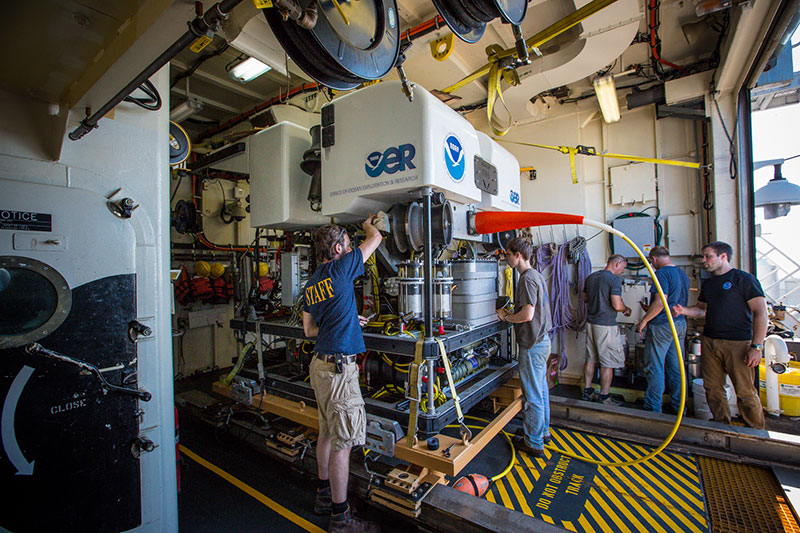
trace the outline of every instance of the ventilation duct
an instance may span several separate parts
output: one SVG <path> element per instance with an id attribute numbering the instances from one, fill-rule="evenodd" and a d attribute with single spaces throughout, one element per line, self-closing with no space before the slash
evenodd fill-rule
<path id="1" fill-rule="evenodd" d="M 620 0 L 586 19 L 579 25 L 542 46 L 542 57 L 531 53 L 531 64 L 518 70 L 522 85 L 503 88 L 503 96 L 515 121 L 524 121 L 540 114 L 529 100 L 534 96 L 550 89 L 576 82 L 592 75 L 612 63 L 628 48 L 637 33 L 642 16 L 638 0 Z M 528 14 L 522 25 L 525 37 L 530 36 L 587 4 L 590 0 L 550 0 L 529 7 Z"/>

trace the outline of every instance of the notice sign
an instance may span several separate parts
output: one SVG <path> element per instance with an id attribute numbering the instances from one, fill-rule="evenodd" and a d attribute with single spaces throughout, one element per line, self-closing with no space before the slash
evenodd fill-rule
<path id="1" fill-rule="evenodd" d="M 533 496 L 531 503 L 535 503 L 535 510 L 547 514 L 554 514 L 562 520 L 577 520 L 583 511 L 584 504 L 589 495 L 589 491 L 598 468 L 594 465 L 576 460 L 564 455 L 555 454 L 549 461 L 534 487 L 531 495 Z"/>
<path id="2" fill-rule="evenodd" d="M 0 230 L 42 231 L 52 232 L 52 214 L 29 212 L 22 211 L 0 210 Z"/>

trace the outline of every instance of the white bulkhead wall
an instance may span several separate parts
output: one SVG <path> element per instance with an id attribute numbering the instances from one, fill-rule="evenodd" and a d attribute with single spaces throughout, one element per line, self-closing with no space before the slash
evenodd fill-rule
<path id="1" fill-rule="evenodd" d="M 622 119 L 617 123 L 607 125 L 590 101 L 579 107 L 575 104 L 575 111 L 525 125 L 513 127 L 499 142 L 519 160 L 521 167 L 535 167 L 537 179 L 531 180 L 525 172 L 521 178 L 522 210 L 579 214 L 598 221 L 609 222 L 620 214 L 640 210 L 656 202 L 615 205 L 611 203 L 609 168 L 631 164 L 629 161 L 589 156 L 576 156 L 577 185 L 572 183 L 569 156 L 556 151 L 518 145 L 507 141 L 553 145 L 575 146 L 579 144 L 596 148 L 598 153 L 607 152 L 645 157 L 697 161 L 699 156 L 695 142 L 695 122 L 673 118 L 656 120 L 654 106 L 647 106 L 628 111 L 622 109 Z M 663 246 L 669 230 L 666 217 L 677 215 L 691 215 L 695 223 L 683 228 L 686 234 L 671 234 L 669 238 L 702 243 L 700 180 L 698 170 L 641 162 L 649 169 L 646 173 L 658 185 L 658 204 L 664 229 Z M 574 382 L 582 375 L 585 346 L 585 334 L 567 331 L 565 335 L 569 364 L 561 374 L 562 382 Z M 540 240 L 561 244 L 579 235 L 588 239 L 598 232 L 592 228 L 572 226 L 532 229 L 533 246 L 540 244 Z M 607 235 L 601 234 L 589 240 L 587 247 L 594 270 L 604 267 L 606 258 L 610 253 Z M 675 263 L 686 267 L 690 277 L 693 269 L 690 256 L 672 257 Z M 475 120 L 485 122 L 485 117 L 481 116 Z M 559 351 L 555 342 L 553 352 Z"/>

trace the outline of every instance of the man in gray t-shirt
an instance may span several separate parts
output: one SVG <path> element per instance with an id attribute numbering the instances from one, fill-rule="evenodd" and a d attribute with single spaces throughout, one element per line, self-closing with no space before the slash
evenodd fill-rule
<path id="1" fill-rule="evenodd" d="M 522 238 L 514 238 L 506 244 L 506 260 L 508 265 L 516 269 L 520 275 L 517 283 L 515 295 L 515 308 L 513 314 L 501 308 L 497 313 L 499 319 L 513 323 L 518 347 L 518 355 L 521 386 L 524 398 L 523 425 L 524 435 L 514 437 L 514 444 L 517 449 L 537 457 L 544 457 L 543 446 L 550 440 L 549 423 L 550 414 L 549 405 L 549 386 L 547 380 L 547 361 L 550 354 L 550 340 L 547 332 L 552 328 L 552 318 L 545 280 L 540 273 L 531 267 L 532 245 Z"/>
<path id="2" fill-rule="evenodd" d="M 625 269 L 628 261 L 620 255 L 616 254 L 609 257 L 605 269 L 593 273 L 587 277 L 584 288 L 584 298 L 588 305 L 588 310 L 586 330 L 587 355 L 584 367 L 584 384 L 583 400 L 599 401 L 600 403 L 613 404 L 617 403 L 611 397 L 609 391 L 613 377 L 613 369 L 625 367 L 625 356 L 623 350 L 623 340 L 616 321 L 617 313 L 622 312 L 628 317 L 632 311 L 623 302 L 621 297 L 622 281 L 619 276 Z M 600 395 L 595 394 L 592 385 L 595 368 L 599 360 L 600 367 Z"/>

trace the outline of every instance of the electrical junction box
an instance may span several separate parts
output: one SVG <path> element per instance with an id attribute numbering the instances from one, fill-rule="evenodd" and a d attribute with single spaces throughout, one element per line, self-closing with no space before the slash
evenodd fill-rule
<path id="1" fill-rule="evenodd" d="M 617 219 L 612 222 L 612 226 L 622 232 L 632 241 L 633 241 L 646 256 L 654 245 L 655 239 L 655 226 L 653 217 L 646 215 L 634 215 Z M 615 235 L 613 237 L 613 252 L 627 258 L 634 258 L 639 259 L 638 255 L 632 247 L 622 239 Z"/>
<path id="2" fill-rule="evenodd" d="M 699 249 L 697 236 L 695 215 L 673 215 L 667 217 L 668 245 L 671 255 L 676 256 L 689 256 L 698 253 Z"/>
<path id="3" fill-rule="evenodd" d="M 309 256 L 310 250 L 305 246 L 297 246 L 297 251 L 281 253 L 281 301 L 282 305 L 289 307 L 293 306 L 302 293 L 309 276 Z"/>
<path id="4" fill-rule="evenodd" d="M 654 165 L 647 163 L 633 163 L 609 168 L 610 178 L 611 204 L 619 205 L 650 202 L 656 200 Z"/>
<path id="5" fill-rule="evenodd" d="M 512 200 L 511 189 L 519 194 L 519 166 L 513 156 L 487 137 L 483 141 L 469 122 L 419 85 L 415 85 L 413 103 L 403 94 L 400 82 L 382 82 L 347 94 L 322 109 L 322 214 L 346 219 L 359 219 L 379 210 L 385 210 L 395 203 L 416 199 L 420 187 L 429 186 L 444 193 L 451 202 L 463 204 L 480 204 L 493 209 L 519 209 Z M 498 187 L 497 200 L 484 201 L 484 192 L 475 183 L 475 159 L 478 155 L 497 169 Z M 509 201 L 506 207 L 499 199 L 502 194 L 508 194 Z M 508 179 L 517 185 L 509 185 L 499 182 Z"/>

